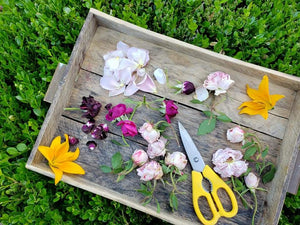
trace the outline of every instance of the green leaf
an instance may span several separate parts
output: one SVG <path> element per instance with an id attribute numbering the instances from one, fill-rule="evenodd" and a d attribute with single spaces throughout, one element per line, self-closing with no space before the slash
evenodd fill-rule
<path id="1" fill-rule="evenodd" d="M 157 213 L 160 213 L 160 205 L 157 199 L 155 199 L 157 206 Z"/>
<path id="2" fill-rule="evenodd" d="M 176 195 L 174 194 L 176 193 L 171 192 L 169 199 L 170 207 L 171 207 L 173 211 L 178 209 L 178 200 Z"/>
<path id="3" fill-rule="evenodd" d="M 111 141 L 114 145 L 115 144 L 119 146 L 123 146 L 123 144 L 121 144 L 121 143 L 117 141 L 112 139 Z"/>
<path id="4" fill-rule="evenodd" d="M 177 182 L 181 182 L 187 180 L 188 176 L 187 174 L 184 174 L 178 178 L 177 181 Z"/>
<path id="5" fill-rule="evenodd" d="M 37 108 L 36 108 L 34 109 L 33 110 L 34 114 L 39 117 L 41 117 L 43 115 L 43 111 L 41 109 Z"/>
<path id="6" fill-rule="evenodd" d="M 213 116 L 213 113 L 210 111 L 204 111 L 202 112 L 206 115 L 204 116 L 211 117 Z"/>
<path id="7" fill-rule="evenodd" d="M 242 147 L 242 149 L 248 148 L 250 146 L 254 144 L 254 142 L 246 142 Z"/>
<path id="8" fill-rule="evenodd" d="M 216 123 L 216 119 L 214 118 L 210 119 L 207 119 L 203 121 L 200 125 L 198 130 L 197 135 L 203 135 L 207 134 L 211 132 L 215 129 Z"/>
<path id="9" fill-rule="evenodd" d="M 266 147 L 262 152 L 262 158 L 265 158 L 267 156 L 269 149 L 269 147 Z"/>
<path id="10" fill-rule="evenodd" d="M 262 182 L 265 184 L 271 181 L 272 181 L 273 177 L 274 178 L 276 171 L 276 169 L 274 165 L 273 164 L 269 167 L 271 167 L 269 171 L 264 174 L 262 178 Z"/>
<path id="11" fill-rule="evenodd" d="M 223 114 L 218 116 L 217 115 L 217 120 L 218 120 L 222 122 L 231 122 L 232 121 L 227 115 Z"/>
<path id="12" fill-rule="evenodd" d="M 112 171 L 111 167 L 105 165 L 101 165 L 103 166 L 100 166 L 101 171 L 105 173 L 111 173 Z"/>
<path id="13" fill-rule="evenodd" d="M 12 155 L 13 156 L 18 154 L 19 153 L 17 149 L 13 147 L 8 147 L 10 148 L 6 148 L 8 149 L 6 150 L 8 154 Z"/>
<path id="14" fill-rule="evenodd" d="M 244 158 L 245 160 L 249 160 L 257 151 L 258 150 L 256 146 L 253 146 L 249 148 L 245 151 Z"/>
<path id="15" fill-rule="evenodd" d="M 125 163 L 125 170 L 127 170 L 131 169 L 131 168 L 133 165 L 133 161 L 131 159 Z"/>
<path id="16" fill-rule="evenodd" d="M 22 152 L 27 150 L 27 148 L 26 144 L 22 143 L 19 143 L 16 147 L 18 151 Z"/>
<path id="17" fill-rule="evenodd" d="M 135 105 L 141 102 L 137 101 L 134 101 L 129 98 L 126 98 L 125 100 L 124 98 L 124 102 L 127 104 L 135 104 Z"/>
<path id="18" fill-rule="evenodd" d="M 203 104 L 204 102 L 205 101 L 201 101 L 197 99 L 194 99 L 190 101 L 191 103 L 196 104 Z"/>
<path id="19" fill-rule="evenodd" d="M 111 162 L 112 167 L 114 170 L 117 169 L 121 168 L 122 166 L 123 161 L 122 156 L 120 152 L 115 153 L 112 157 Z"/>

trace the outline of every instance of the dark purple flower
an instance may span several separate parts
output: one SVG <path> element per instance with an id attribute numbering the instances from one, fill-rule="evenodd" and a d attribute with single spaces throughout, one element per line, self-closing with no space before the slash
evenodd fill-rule
<path id="1" fill-rule="evenodd" d="M 176 116 L 177 113 L 178 115 L 178 108 L 174 103 L 172 100 L 164 100 L 163 102 L 163 106 L 162 111 L 164 111 L 165 117 L 168 123 L 171 123 L 170 118 L 171 120 L 171 118 Z"/>
<path id="2" fill-rule="evenodd" d="M 82 130 L 84 133 L 88 133 L 91 132 L 92 128 L 93 129 L 95 125 L 95 120 L 94 119 L 90 119 L 87 123 L 82 126 Z"/>
<path id="3" fill-rule="evenodd" d="M 183 93 L 188 95 L 194 92 L 195 91 L 195 87 L 193 83 L 189 81 L 185 81 L 183 82 L 182 93 Z"/>
<path id="4" fill-rule="evenodd" d="M 99 124 L 96 128 L 92 130 L 91 135 L 94 139 L 98 139 L 102 140 L 106 138 L 107 136 L 107 132 L 108 134 L 109 129 L 107 125 L 108 124 Z"/>
<path id="5" fill-rule="evenodd" d="M 123 120 L 119 122 L 118 121 L 117 126 L 121 126 L 121 130 L 123 135 L 126 136 L 130 136 L 132 137 L 138 134 L 136 125 L 133 121 L 127 120 Z"/>
<path id="6" fill-rule="evenodd" d="M 85 144 L 88 146 L 89 150 L 94 150 L 97 146 L 96 142 L 92 141 L 89 141 Z"/>
<path id="7" fill-rule="evenodd" d="M 112 108 L 112 104 L 110 103 L 106 105 L 105 104 L 105 109 L 110 110 Z"/>
<path id="8" fill-rule="evenodd" d="M 105 115 L 106 120 L 111 121 L 112 121 L 121 116 L 125 114 L 128 114 L 132 112 L 133 110 L 133 109 L 129 107 L 127 109 L 125 104 L 119 104 L 111 108 L 106 116 Z"/>
<path id="9" fill-rule="evenodd" d="M 80 142 L 79 141 L 76 137 L 75 137 L 69 135 L 69 137 L 68 135 L 70 145 L 75 145 Z"/>
<path id="10" fill-rule="evenodd" d="M 101 103 L 95 100 L 93 96 L 88 96 L 90 97 L 83 97 L 82 99 L 82 103 L 79 108 L 85 111 L 83 115 L 83 117 L 89 118 L 94 118 L 99 112 L 101 108 Z"/>

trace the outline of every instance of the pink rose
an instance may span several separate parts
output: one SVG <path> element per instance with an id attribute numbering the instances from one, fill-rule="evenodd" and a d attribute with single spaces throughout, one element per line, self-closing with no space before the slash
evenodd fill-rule
<path id="1" fill-rule="evenodd" d="M 255 189 L 257 188 L 259 183 L 259 179 L 257 177 L 254 173 L 250 172 L 245 178 L 245 182 L 247 187 L 250 189 Z"/>
<path id="2" fill-rule="evenodd" d="M 149 157 L 150 158 L 152 159 L 159 156 L 164 156 L 166 152 L 166 148 L 165 148 L 167 141 L 168 140 L 163 137 L 159 137 L 161 138 L 156 141 L 157 142 L 150 143 L 148 144 L 148 148 L 147 153 Z"/>
<path id="3" fill-rule="evenodd" d="M 243 141 L 244 139 L 244 137 L 245 131 L 243 130 L 238 126 L 232 128 L 227 130 L 227 140 L 233 143 L 238 143 Z"/>
<path id="4" fill-rule="evenodd" d="M 105 117 L 107 119 L 105 120 L 112 121 L 121 116 L 125 114 L 128 114 L 132 112 L 133 110 L 133 109 L 129 107 L 127 109 L 125 104 L 119 104 L 109 109 L 109 111 Z"/>
<path id="5" fill-rule="evenodd" d="M 142 166 L 144 164 L 148 161 L 148 157 L 147 153 L 144 150 L 138 149 L 133 152 L 135 153 L 133 153 L 131 158 L 132 158 L 134 164 L 138 166 Z"/>
<path id="6" fill-rule="evenodd" d="M 240 160 L 244 157 L 240 151 L 234 150 L 230 148 L 226 148 L 224 149 L 220 149 L 216 151 L 213 155 L 212 163 L 215 165 L 214 170 L 221 175 L 222 179 L 223 178 L 234 176 L 238 177 L 242 174 L 247 171 L 248 167 L 248 163 L 245 163 L 247 162 Z"/>
<path id="7" fill-rule="evenodd" d="M 119 122 L 118 121 L 117 126 L 121 126 L 121 130 L 123 135 L 126 136 L 130 136 L 132 137 L 136 135 L 137 133 L 137 129 L 136 125 L 133 121 L 127 120 L 123 120 Z"/>
<path id="8" fill-rule="evenodd" d="M 139 178 L 144 181 L 149 181 L 153 179 L 158 180 L 156 179 L 160 179 L 163 175 L 163 173 L 162 168 L 158 162 L 154 161 L 152 161 L 145 163 L 143 166 L 137 169 L 137 175 L 141 177 Z"/>
<path id="9" fill-rule="evenodd" d="M 166 165 L 172 165 L 176 167 L 180 170 L 183 170 L 185 167 L 187 163 L 186 155 L 180 152 L 174 152 L 171 154 L 167 153 L 166 158 L 165 156 L 165 161 Z"/>
<path id="10" fill-rule="evenodd" d="M 168 123 L 171 123 L 170 118 L 171 120 L 171 118 L 176 116 L 177 113 L 178 115 L 178 108 L 174 103 L 172 100 L 164 100 L 163 103 L 163 107 L 161 109 L 161 113 L 162 111 L 165 115 L 165 117 Z"/>
<path id="11" fill-rule="evenodd" d="M 220 71 L 218 71 L 208 75 L 207 79 L 205 80 L 203 85 L 206 89 L 210 90 L 215 91 L 215 95 L 218 95 L 226 92 L 229 88 L 234 82 L 234 81 L 230 79 L 230 75 Z"/>
<path id="12" fill-rule="evenodd" d="M 153 125 L 150 123 L 146 123 L 148 122 L 144 123 L 142 127 L 140 127 L 138 131 L 140 131 L 138 132 L 142 134 L 141 135 L 148 143 L 152 143 L 156 141 L 157 141 L 160 136 L 160 132 L 156 129 L 154 129 Z"/>

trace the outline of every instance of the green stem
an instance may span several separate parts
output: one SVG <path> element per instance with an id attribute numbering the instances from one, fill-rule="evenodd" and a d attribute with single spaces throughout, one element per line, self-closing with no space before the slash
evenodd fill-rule
<path id="1" fill-rule="evenodd" d="M 139 103 L 138 105 L 135 106 L 132 113 L 131 114 L 129 120 L 132 120 L 133 116 L 135 113 L 138 107 L 140 107 Z"/>
<path id="2" fill-rule="evenodd" d="M 72 108 L 64 108 L 64 110 L 68 111 L 81 110 L 80 108 L 74 108 L 70 107 Z"/>
<path id="3" fill-rule="evenodd" d="M 256 212 L 257 212 L 257 198 L 255 192 L 255 190 L 251 190 L 250 188 L 250 190 L 254 197 L 255 205 L 255 206 L 252 218 L 252 225 L 254 225 Z"/>
<path id="4" fill-rule="evenodd" d="M 125 145 L 124 146 L 126 147 L 130 147 L 125 138 L 123 134 L 122 135 L 122 139 Z"/>
<path id="5" fill-rule="evenodd" d="M 232 186 L 233 184 L 233 189 L 239 196 L 246 204 L 248 207 L 252 209 L 252 207 L 246 200 L 238 190 L 237 192 L 237 188 L 236 188 L 233 176 L 231 176 Z M 246 193 L 248 190 L 245 192 Z M 244 193 L 243 191 L 242 193 Z"/>

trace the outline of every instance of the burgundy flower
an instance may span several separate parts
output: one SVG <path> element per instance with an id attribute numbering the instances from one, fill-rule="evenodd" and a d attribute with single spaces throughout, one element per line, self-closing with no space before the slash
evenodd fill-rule
<path id="1" fill-rule="evenodd" d="M 98 139 L 102 140 L 106 138 L 107 137 L 107 133 L 109 130 L 108 126 L 106 125 L 108 124 L 99 124 L 96 128 L 92 130 L 91 135 L 94 139 Z"/>
<path id="2" fill-rule="evenodd" d="M 193 83 L 189 81 L 184 81 L 183 84 L 182 89 L 182 93 L 189 95 L 190 94 L 194 92 L 195 91 L 195 87 Z"/>
<path id="3" fill-rule="evenodd" d="M 117 126 L 121 126 L 121 130 L 123 135 L 126 136 L 132 136 L 132 137 L 138 134 L 136 125 L 133 121 L 127 120 L 123 120 L 119 122 L 118 121 Z"/>
<path id="4" fill-rule="evenodd" d="M 176 116 L 177 113 L 178 115 L 178 108 L 174 103 L 172 100 L 164 100 L 163 103 L 162 113 L 163 111 L 165 115 L 165 117 L 168 123 L 171 123 L 170 118 L 171 120 L 171 118 Z"/>
<path id="5" fill-rule="evenodd" d="M 79 141 L 76 137 L 75 137 L 69 135 L 69 137 L 68 135 L 70 145 L 75 145 L 80 142 Z"/>
<path id="6" fill-rule="evenodd" d="M 96 142 L 92 141 L 88 141 L 86 144 L 90 150 L 94 150 L 97 146 Z"/>
<path id="7" fill-rule="evenodd" d="M 95 120 L 91 118 L 87 123 L 82 126 L 82 130 L 84 133 L 88 133 L 91 132 L 92 128 L 93 129 L 95 125 Z"/>
<path id="8" fill-rule="evenodd" d="M 129 107 L 127 109 L 125 104 L 119 104 L 115 106 L 110 109 L 109 110 L 108 114 L 105 116 L 106 120 L 111 121 L 112 121 L 121 116 L 125 114 L 128 114 L 132 112 L 133 110 L 133 109 Z"/>
<path id="9" fill-rule="evenodd" d="M 79 108 L 85 111 L 83 115 L 83 117 L 89 118 L 94 118 L 99 112 L 101 108 L 101 103 L 95 100 L 93 96 L 88 96 L 90 97 L 83 97 L 82 99 L 82 103 Z"/>
<path id="10" fill-rule="evenodd" d="M 108 103 L 110 104 L 105 105 L 105 109 L 108 110 L 110 110 L 112 107 L 112 103 Z"/>

